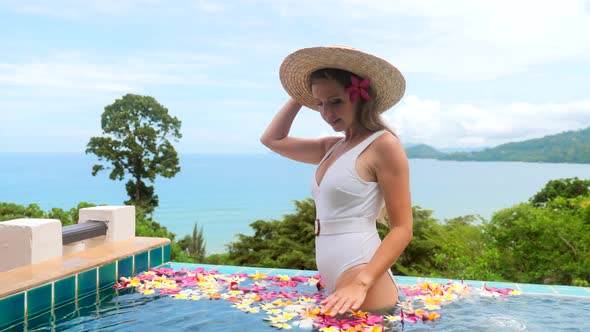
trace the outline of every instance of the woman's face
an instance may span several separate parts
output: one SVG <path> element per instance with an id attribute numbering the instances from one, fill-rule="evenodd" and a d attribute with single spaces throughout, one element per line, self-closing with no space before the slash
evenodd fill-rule
<path id="1" fill-rule="evenodd" d="M 338 81 L 325 79 L 321 79 L 313 82 L 311 86 L 312 90 L 312 94 L 322 118 L 336 131 L 339 132 L 343 131 L 351 127 L 355 123 L 356 104 L 351 103 L 349 96 L 345 91 L 345 89 Z"/>

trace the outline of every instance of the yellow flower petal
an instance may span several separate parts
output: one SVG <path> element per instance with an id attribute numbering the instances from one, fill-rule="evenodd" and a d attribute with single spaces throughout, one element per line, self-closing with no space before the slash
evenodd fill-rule
<path id="1" fill-rule="evenodd" d="M 383 317 L 385 318 L 384 319 L 388 320 L 389 321 L 397 321 L 401 320 L 401 316 L 397 315 L 393 316 L 395 315 L 387 315 Z"/>
<path id="2" fill-rule="evenodd" d="M 276 324 L 272 324 L 272 326 L 273 326 L 280 329 L 290 329 L 292 328 L 291 325 L 284 323 L 278 323 Z"/>
<path id="3" fill-rule="evenodd" d="M 267 275 L 263 273 L 259 273 L 257 270 L 256 273 L 253 275 L 251 275 L 248 277 L 254 280 L 264 279 L 268 276 Z"/>

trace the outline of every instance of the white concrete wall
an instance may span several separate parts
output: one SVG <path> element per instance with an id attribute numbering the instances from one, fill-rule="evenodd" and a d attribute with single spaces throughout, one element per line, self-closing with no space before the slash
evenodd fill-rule
<path id="1" fill-rule="evenodd" d="M 62 236 L 62 226 L 60 221 L 56 219 L 18 219 L 0 222 L 0 272 L 27 265 L 33 264 L 50 259 L 77 252 L 109 242 L 116 242 L 125 240 L 135 237 L 135 206 L 100 206 L 98 207 L 84 208 L 80 210 L 78 223 L 84 223 L 98 220 L 107 222 L 107 235 L 76 242 L 68 245 L 63 245 Z"/>
<path id="2" fill-rule="evenodd" d="M 62 226 L 60 221 L 56 219 L 17 219 L 0 222 L 0 272 L 12 269 L 21 266 L 33 264 L 50 259 L 61 256 L 63 251 L 62 244 Z"/>
<path id="3" fill-rule="evenodd" d="M 107 222 L 107 233 L 104 242 L 115 242 L 129 239 L 135 236 L 135 206 L 101 206 L 97 207 L 93 207 L 80 209 L 78 223 L 85 223 L 94 220 L 104 221 Z"/>
<path id="4" fill-rule="evenodd" d="M 92 220 L 104 221 L 107 222 L 107 232 L 106 236 L 102 236 L 77 242 L 63 246 L 64 255 L 66 255 L 101 245 L 104 243 L 122 241 L 135 237 L 135 206 L 99 206 L 80 209 L 78 223 L 92 222 Z"/>

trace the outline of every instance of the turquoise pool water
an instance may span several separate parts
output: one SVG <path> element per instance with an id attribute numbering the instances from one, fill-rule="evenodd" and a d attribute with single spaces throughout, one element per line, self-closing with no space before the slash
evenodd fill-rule
<path id="1" fill-rule="evenodd" d="M 109 286 L 94 294 L 58 308 L 52 313 L 41 315 L 24 323 L 13 326 L 3 331 L 208 331 L 278 331 L 263 319 L 269 315 L 262 313 L 247 313 L 237 310 L 229 301 L 201 299 L 194 301 L 176 299 L 169 295 L 142 294 L 130 289 L 116 290 Z M 508 296 L 485 296 L 486 293 L 476 292 L 462 296 L 440 308 L 441 319 L 414 323 L 395 321 L 385 323 L 386 331 L 575 331 L 590 331 L 590 291 L 586 288 L 495 283 L 486 283 L 491 287 L 508 287 L 522 291 L 522 295 Z M 193 270 L 202 266 L 208 270 L 214 269 L 223 274 L 252 274 L 259 272 L 274 276 L 280 275 L 297 276 L 313 276 L 316 271 L 307 271 L 184 264 L 173 263 L 164 265 L 177 271 L 182 269 Z M 400 287 L 423 282 L 421 278 L 397 277 Z M 311 285 L 299 284 L 296 288 L 302 293 L 313 293 L 317 290 Z M 481 288 L 483 282 L 467 281 L 475 289 Z M 446 279 L 427 279 L 445 283 Z M 404 301 L 409 297 L 402 294 L 399 300 Z M 292 330 L 304 330 L 294 326 Z"/>

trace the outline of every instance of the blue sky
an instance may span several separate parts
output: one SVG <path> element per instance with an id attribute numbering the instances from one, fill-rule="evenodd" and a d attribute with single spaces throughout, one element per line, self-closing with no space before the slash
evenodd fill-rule
<path id="1" fill-rule="evenodd" d="M 182 121 L 183 138 L 175 145 L 181 153 L 267 153 L 258 138 L 274 114 L 288 98 L 279 82 L 278 69 L 284 57 L 298 48 L 322 45 L 348 45 L 379 55 L 396 65 L 407 78 L 406 95 L 401 102 L 385 114 L 386 119 L 406 143 L 426 143 L 440 148 L 491 146 L 590 126 L 590 1 L 573 0 L 551 1 L 366 0 L 170 1 L 109 0 L 95 1 L 0 1 L 0 152 L 83 152 L 90 137 L 100 135 L 100 116 L 105 106 L 129 92 L 153 96 Z M 333 133 L 316 112 L 304 109 L 293 125 L 293 135 L 317 137 Z"/>

